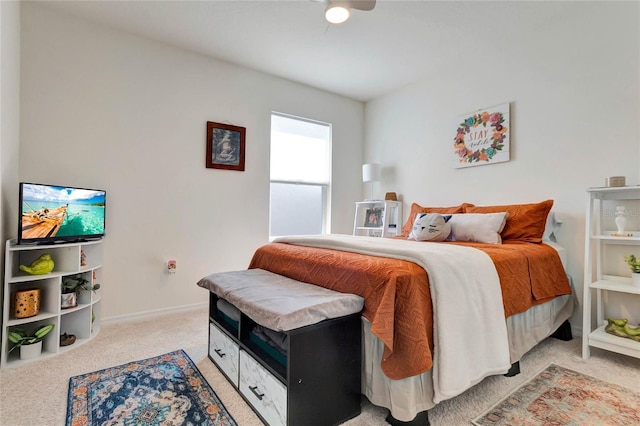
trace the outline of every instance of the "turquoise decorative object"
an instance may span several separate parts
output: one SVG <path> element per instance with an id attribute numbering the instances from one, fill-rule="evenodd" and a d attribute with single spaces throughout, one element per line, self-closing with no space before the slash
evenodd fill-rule
<path id="1" fill-rule="evenodd" d="M 50 273 L 54 268 L 54 262 L 49 254 L 45 253 L 33 262 L 30 266 L 20 265 L 19 268 L 20 270 L 32 275 L 40 275 Z"/>

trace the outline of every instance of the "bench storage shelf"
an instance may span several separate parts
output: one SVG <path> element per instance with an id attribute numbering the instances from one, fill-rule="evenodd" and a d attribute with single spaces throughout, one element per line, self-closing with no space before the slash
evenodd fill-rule
<path id="1" fill-rule="evenodd" d="M 339 424 L 360 414 L 361 390 L 361 319 L 358 311 L 280 332 L 286 334 L 286 356 L 256 337 L 252 331 L 259 324 L 241 310 L 235 321 L 218 308 L 219 297 L 212 288 L 209 297 L 209 345 L 208 356 L 264 422 L 271 426 L 297 425 L 326 426 Z M 252 312 L 253 307 L 238 303 L 238 307 L 242 306 Z M 346 298 L 358 296 L 342 295 Z"/>
<path id="2" fill-rule="evenodd" d="M 236 328 L 216 307 L 218 298 L 214 293 L 210 293 L 210 313 L 209 358 L 213 361 L 264 421 L 271 426 L 282 425 L 331 425 L 338 424 L 360 414 L 361 341 L 359 313 L 324 321 L 286 332 L 289 336 L 287 356 L 283 362 L 254 342 L 250 334 L 256 323 L 243 313 Z"/>

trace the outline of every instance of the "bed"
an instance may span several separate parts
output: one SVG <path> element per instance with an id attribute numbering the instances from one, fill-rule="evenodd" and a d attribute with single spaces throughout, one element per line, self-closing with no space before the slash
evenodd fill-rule
<path id="1" fill-rule="evenodd" d="M 576 303 L 563 262 L 567 260 L 565 250 L 549 239 L 555 225 L 550 212 L 553 201 L 534 204 L 478 207 L 468 204 L 448 208 L 423 207 L 414 203 L 400 238 L 386 239 L 340 235 L 283 237 L 257 249 L 248 268 L 263 269 L 301 281 L 365 297 L 365 305 L 362 314 L 363 344 L 363 367 L 362 392 L 373 404 L 388 408 L 394 422 L 413 422 L 440 401 L 453 397 L 490 375 L 503 374 L 528 351 L 551 334 L 570 318 Z M 505 220 L 500 228 L 475 230 L 460 240 L 434 243 L 407 240 L 415 215 L 420 212 L 452 214 L 458 219 L 472 220 L 483 219 L 483 214 L 506 211 Z M 485 237 L 495 238 L 497 232 L 498 243 L 483 242 Z M 469 232 L 469 228 L 458 227 L 458 236 Z M 463 308 L 462 299 L 471 301 L 470 306 Z M 450 284 L 458 281 L 465 284 L 459 286 Z"/>

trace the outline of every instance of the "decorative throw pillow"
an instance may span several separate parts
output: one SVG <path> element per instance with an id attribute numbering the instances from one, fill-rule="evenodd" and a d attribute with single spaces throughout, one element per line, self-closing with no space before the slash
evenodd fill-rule
<path id="1" fill-rule="evenodd" d="M 506 212 L 510 214 L 501 236 L 503 241 L 510 240 L 537 243 L 541 243 L 548 215 L 553 205 L 553 200 L 547 200 L 539 203 L 493 206 L 465 206 L 464 213 L 483 213 Z"/>
<path id="2" fill-rule="evenodd" d="M 502 240 L 500 234 L 504 227 L 508 216 L 506 212 L 478 214 L 473 213 L 459 214 L 453 214 L 450 220 L 451 230 L 449 238 L 452 241 L 465 241 L 478 242 L 492 244 L 501 244 Z"/>
<path id="3" fill-rule="evenodd" d="M 451 215 L 444 216 L 436 213 L 418 213 L 415 218 L 413 226 L 409 238 L 419 241 L 428 241 L 437 242 L 444 241 L 449 236 L 451 229 L 449 222 Z"/>
<path id="4" fill-rule="evenodd" d="M 434 213 L 445 214 L 464 213 L 464 208 L 467 206 L 473 206 L 473 204 L 464 203 L 458 206 L 446 207 L 425 207 L 421 206 L 416 203 L 413 203 L 407 220 L 402 229 L 401 235 L 404 237 L 408 237 L 412 230 L 413 225 L 415 217 L 419 213 Z"/>

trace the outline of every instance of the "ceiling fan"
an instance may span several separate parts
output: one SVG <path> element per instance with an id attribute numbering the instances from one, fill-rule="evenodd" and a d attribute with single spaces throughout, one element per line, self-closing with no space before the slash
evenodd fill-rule
<path id="1" fill-rule="evenodd" d="M 351 9 L 367 11 L 373 10 L 376 4 L 376 0 L 327 0 L 323 1 L 327 5 L 325 11 L 325 17 L 327 21 L 333 24 L 339 24 L 344 22 L 349 18 Z"/>

